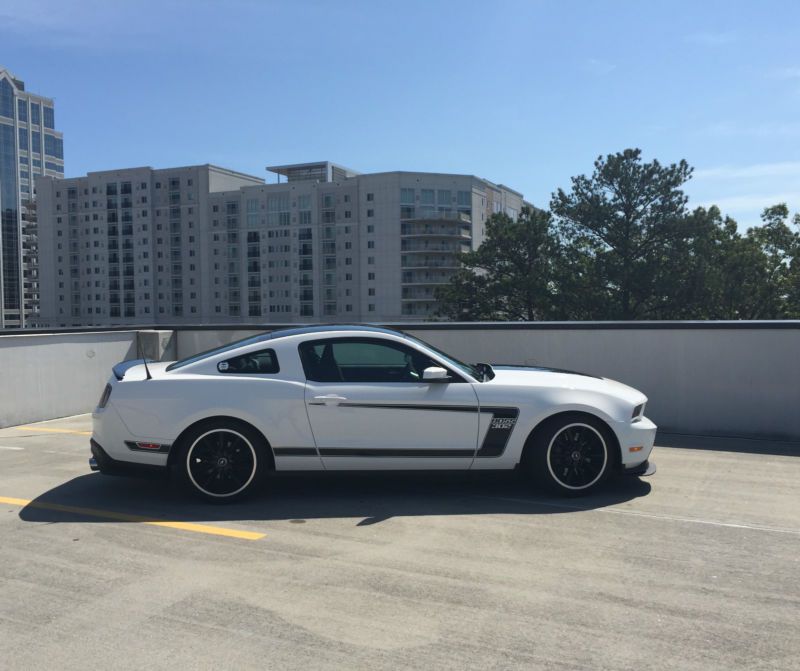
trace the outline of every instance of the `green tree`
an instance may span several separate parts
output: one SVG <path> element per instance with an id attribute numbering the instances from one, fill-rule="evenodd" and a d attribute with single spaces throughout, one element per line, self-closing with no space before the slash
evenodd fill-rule
<path id="1" fill-rule="evenodd" d="M 762 225 L 748 230 L 747 235 L 759 248 L 763 255 L 763 277 L 761 285 L 761 311 L 767 318 L 781 318 L 795 312 L 798 265 L 798 256 L 800 256 L 800 235 L 791 229 L 787 223 L 789 211 L 785 203 L 781 203 L 764 209 L 761 217 Z M 795 222 L 800 223 L 796 215 Z"/>
<path id="2" fill-rule="evenodd" d="M 581 262 L 584 267 L 583 277 L 595 283 L 595 289 L 579 293 L 585 299 L 577 311 L 597 319 L 637 319 L 657 317 L 668 318 L 676 306 L 665 300 L 663 280 L 673 276 L 671 248 L 680 249 L 690 235 L 687 222 L 686 197 L 680 187 L 691 177 L 692 169 L 685 161 L 663 167 L 657 160 L 643 163 L 640 149 L 627 149 L 623 152 L 597 158 L 591 177 L 583 175 L 572 178 L 572 187 L 569 193 L 559 189 L 552 197 L 550 206 L 567 245 L 587 255 Z"/>
<path id="3" fill-rule="evenodd" d="M 462 255 L 463 268 L 455 274 L 449 283 L 437 292 L 440 316 L 456 320 L 539 320 L 553 317 L 558 292 L 556 271 L 562 256 L 559 241 L 553 226 L 552 218 L 548 212 L 527 207 L 522 209 L 518 220 L 513 220 L 505 214 L 494 214 L 486 221 L 486 238 L 479 249 Z"/>

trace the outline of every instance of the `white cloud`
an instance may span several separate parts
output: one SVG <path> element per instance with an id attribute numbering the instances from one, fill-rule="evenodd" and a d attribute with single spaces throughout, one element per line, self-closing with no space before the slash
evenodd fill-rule
<path id="1" fill-rule="evenodd" d="M 800 161 L 784 161 L 780 162 L 743 165 L 725 165 L 696 169 L 686 189 L 691 198 L 690 207 L 717 205 L 724 214 L 729 214 L 744 228 L 760 223 L 760 215 L 764 208 L 783 202 L 787 204 L 791 212 L 800 211 Z"/>
<path id="2" fill-rule="evenodd" d="M 726 32 L 698 32 L 686 36 L 686 41 L 703 46 L 710 46 L 714 47 L 727 45 L 737 41 L 737 34 L 731 30 Z"/>
<path id="3" fill-rule="evenodd" d="M 22 36 L 28 41 L 49 46 L 66 47 L 103 47 L 137 44 L 142 45 L 142 40 L 156 33 L 152 23 L 144 18 L 147 13 L 139 10 L 133 5 L 97 0 L 82 0 L 78 2 L 58 2 L 51 0 L 36 2 L 19 2 L 15 0 L 0 0 L 0 22 L 7 34 Z"/>
<path id="4" fill-rule="evenodd" d="M 726 180 L 735 179 L 748 179 L 766 177 L 779 177 L 788 176 L 800 179 L 800 162 L 787 161 L 774 163 L 756 164 L 745 166 L 733 166 L 729 165 L 703 169 L 696 169 L 693 174 L 694 178 L 700 180 L 722 179 Z"/>
<path id="5" fill-rule="evenodd" d="M 788 66 L 786 67 L 779 68 L 772 70 L 769 74 L 770 77 L 775 79 L 786 80 L 800 79 L 800 66 Z"/>
<path id="6" fill-rule="evenodd" d="M 726 197 L 704 201 L 692 201 L 689 206 L 694 207 L 701 206 L 707 208 L 715 204 L 723 214 L 732 214 L 738 220 L 736 213 L 745 213 L 749 215 L 759 215 L 766 208 L 781 203 L 787 203 L 791 211 L 797 210 L 800 203 L 800 191 L 792 192 L 760 193 Z M 748 225 L 753 225 L 752 216 L 748 216 L 747 220 L 739 221 Z"/>
<path id="7" fill-rule="evenodd" d="M 747 136 L 760 138 L 779 137 L 800 137 L 800 122 L 790 121 L 772 121 L 747 124 L 729 121 L 723 121 L 710 125 L 704 129 L 703 133 L 720 136 Z"/>
<path id="8" fill-rule="evenodd" d="M 609 74 L 616 69 L 616 65 L 599 59 L 591 58 L 585 61 L 582 68 L 589 73 L 595 75 L 604 76 Z"/>

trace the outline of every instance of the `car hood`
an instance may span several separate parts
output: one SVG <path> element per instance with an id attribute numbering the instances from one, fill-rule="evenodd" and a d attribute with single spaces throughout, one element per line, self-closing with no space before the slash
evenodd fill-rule
<path id="1" fill-rule="evenodd" d="M 515 386 L 543 388 L 557 388 L 586 391 L 612 395 L 636 405 L 646 401 L 646 396 L 639 391 L 625 384 L 606 378 L 560 369 L 541 367 L 509 366 L 498 365 L 492 367 L 496 376 L 490 381 L 483 383 L 490 385 Z"/>

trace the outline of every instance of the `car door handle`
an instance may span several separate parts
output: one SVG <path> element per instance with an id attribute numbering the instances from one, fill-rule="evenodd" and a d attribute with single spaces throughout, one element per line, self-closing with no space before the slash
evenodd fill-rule
<path id="1" fill-rule="evenodd" d="M 346 397 L 341 396 L 334 394 L 327 395 L 315 396 L 311 402 L 310 400 L 310 404 L 319 405 L 338 405 L 339 403 L 347 400 Z"/>

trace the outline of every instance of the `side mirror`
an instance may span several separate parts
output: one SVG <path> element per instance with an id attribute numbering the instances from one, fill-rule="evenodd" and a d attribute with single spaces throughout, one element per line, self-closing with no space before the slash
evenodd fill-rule
<path id="1" fill-rule="evenodd" d="M 422 379 L 427 382 L 446 382 L 450 379 L 448 371 L 443 368 L 434 366 L 424 369 Z"/>

